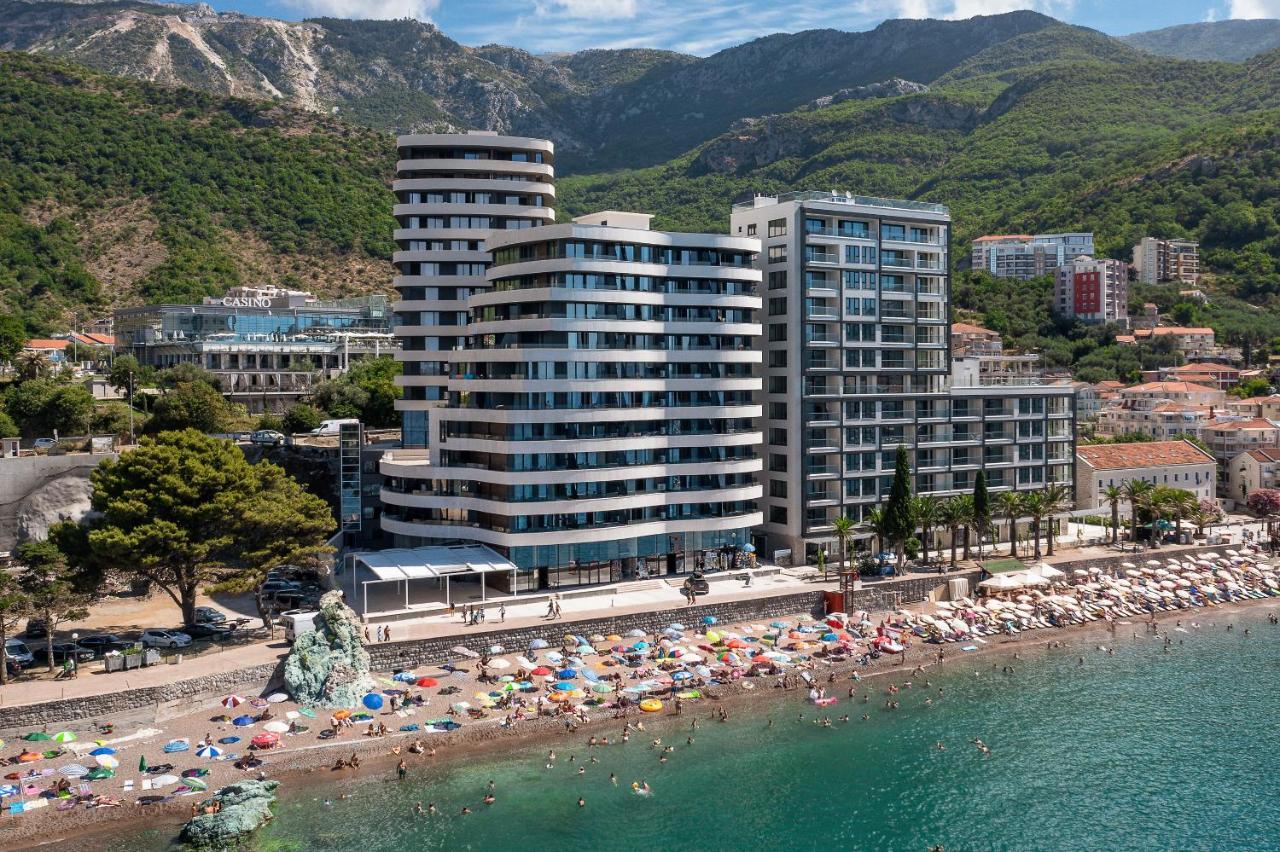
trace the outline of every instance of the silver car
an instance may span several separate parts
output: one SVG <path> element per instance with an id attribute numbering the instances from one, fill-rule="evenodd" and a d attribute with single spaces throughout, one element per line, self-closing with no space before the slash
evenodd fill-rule
<path id="1" fill-rule="evenodd" d="M 165 648 L 184 648 L 192 644 L 192 639 L 189 635 L 178 630 L 160 629 L 150 629 L 142 632 L 140 639 L 141 644 L 146 647 Z"/>

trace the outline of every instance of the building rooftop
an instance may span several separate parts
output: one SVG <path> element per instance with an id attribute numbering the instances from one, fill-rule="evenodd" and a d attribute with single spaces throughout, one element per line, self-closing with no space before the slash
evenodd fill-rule
<path id="1" fill-rule="evenodd" d="M 829 203 L 921 211 L 944 214 L 949 214 L 949 208 L 945 205 L 927 202 L 856 195 L 831 191 L 795 191 L 774 196 L 758 195 L 747 201 L 735 203 L 733 209 L 751 209 L 759 207 L 795 201 L 821 201 Z"/>
<path id="2" fill-rule="evenodd" d="M 1166 335 L 1196 334 L 1213 335 L 1213 328 L 1202 327 L 1162 326 L 1149 329 L 1136 329 L 1134 334 L 1139 337 L 1155 335 L 1159 336 Z"/>
<path id="3" fill-rule="evenodd" d="M 987 235 L 978 237 L 973 240 L 974 243 L 1020 240 L 1025 241 L 1031 240 L 1034 236 L 1027 234 L 1007 234 L 1003 235 Z"/>
<path id="4" fill-rule="evenodd" d="M 1197 373 L 1228 372 L 1235 373 L 1240 371 L 1238 369 L 1225 364 L 1210 362 L 1192 362 L 1177 367 L 1169 368 L 1167 372 L 1174 373 Z"/>
<path id="5" fill-rule="evenodd" d="M 1248 451 L 1246 453 L 1259 462 L 1276 462 L 1280 461 L 1280 448 L 1262 448 Z"/>
<path id="6" fill-rule="evenodd" d="M 1227 431 L 1235 431 L 1256 429 L 1263 430 L 1272 430 L 1280 427 L 1276 422 L 1262 418 L 1251 418 L 1243 420 L 1235 419 L 1210 421 L 1204 424 L 1203 428 Z"/>
<path id="7" fill-rule="evenodd" d="M 70 346 L 71 341 L 63 339 L 30 339 L 24 344 L 24 348 L 35 350 L 62 350 Z"/>
<path id="8" fill-rule="evenodd" d="M 1191 464 L 1216 464 L 1214 457 L 1187 441 L 1174 441 L 1148 442 L 1117 444 L 1082 445 L 1077 448 L 1077 458 L 1094 470 L 1117 470 Z"/>
<path id="9" fill-rule="evenodd" d="M 1156 393 L 1219 393 L 1218 389 L 1216 388 L 1185 381 L 1172 380 L 1145 383 L 1121 389 L 1127 392 Z"/>
<path id="10" fill-rule="evenodd" d="M 980 326 L 961 322 L 956 322 L 951 325 L 952 332 L 958 334 L 978 334 L 992 336 L 998 336 L 998 333 Z"/>

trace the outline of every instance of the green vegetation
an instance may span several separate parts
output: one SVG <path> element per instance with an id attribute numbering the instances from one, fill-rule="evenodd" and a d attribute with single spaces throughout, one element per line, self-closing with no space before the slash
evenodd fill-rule
<path id="1" fill-rule="evenodd" d="M 395 400 L 401 395 L 393 380 L 401 373 L 401 363 L 390 357 L 366 358 L 355 362 L 346 373 L 335 379 L 320 383 L 311 397 L 314 404 L 333 418 L 359 418 L 367 427 L 382 428 L 399 426 L 399 414 L 394 407 Z"/>
<path id="2" fill-rule="evenodd" d="M 255 579 L 268 569 L 283 564 L 313 564 L 326 553 L 334 524 L 325 501 L 307 492 L 278 467 L 269 463 L 250 464 L 234 444 L 187 430 L 142 438 L 138 448 L 101 463 L 92 473 L 92 507 L 99 514 L 84 527 L 60 531 L 53 537 L 78 569 L 152 581 L 179 606 L 185 623 L 193 623 L 197 590 L 209 583 Z"/>
<path id="3" fill-rule="evenodd" d="M 91 597 L 81 585 L 81 578 L 70 567 L 65 556 L 52 541 L 45 540 L 29 540 L 17 548 L 17 560 L 24 568 L 18 579 L 21 592 L 24 597 L 30 614 L 45 622 L 48 671 L 53 673 L 55 661 L 53 646 L 56 640 L 56 632 L 62 623 L 87 617 Z"/>
<path id="4" fill-rule="evenodd" d="M 383 135 L 269 103 L 219 98 L 191 91 L 111 78 L 43 57 L 0 52 L 0 309 L 23 319 L 29 332 L 51 331 L 71 308 L 101 309 L 131 293 L 107 292 L 88 266 L 96 255 L 85 232 L 85 217 L 108 213 L 125 243 L 148 222 L 155 223 L 151 239 L 162 259 L 129 287 L 146 300 L 188 301 L 242 282 L 255 240 L 277 255 L 300 255 L 346 263 L 386 260 L 392 251 L 389 180 L 395 162 L 392 141 Z"/>

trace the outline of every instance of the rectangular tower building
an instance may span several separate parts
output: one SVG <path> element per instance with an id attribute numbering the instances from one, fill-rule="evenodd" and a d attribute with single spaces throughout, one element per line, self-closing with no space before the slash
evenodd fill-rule
<path id="1" fill-rule="evenodd" d="M 969 492 L 980 469 L 992 490 L 1043 487 L 1047 482 L 1072 483 L 1074 391 L 1064 386 L 952 387 L 950 345 L 949 210 L 943 205 L 816 192 L 799 192 L 736 204 L 731 215 L 731 235 L 761 238 L 760 266 L 764 274 L 763 361 L 763 527 L 756 543 L 768 558 L 788 550 L 796 561 L 810 561 L 821 548 L 834 553 L 834 520 L 842 514 L 857 523 L 888 497 L 899 444 L 910 450 L 916 492 L 943 495 Z"/>

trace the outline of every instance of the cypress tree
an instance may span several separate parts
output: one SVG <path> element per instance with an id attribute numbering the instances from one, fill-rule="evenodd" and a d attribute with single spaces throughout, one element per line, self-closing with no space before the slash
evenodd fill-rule
<path id="1" fill-rule="evenodd" d="M 905 542 L 913 534 L 915 525 L 912 513 L 910 475 L 911 471 L 906 447 L 900 444 L 897 451 L 895 474 L 885 511 L 885 524 L 886 536 L 895 546 L 897 557 L 897 568 L 900 573 L 905 565 Z"/>
<path id="2" fill-rule="evenodd" d="M 979 535 L 979 548 L 980 554 L 982 549 L 982 541 L 990 526 L 991 508 L 990 500 L 983 470 L 979 471 L 975 479 L 973 494 L 974 523 Z"/>

